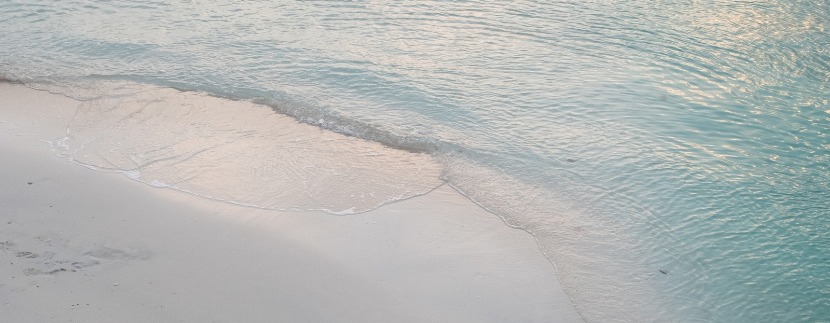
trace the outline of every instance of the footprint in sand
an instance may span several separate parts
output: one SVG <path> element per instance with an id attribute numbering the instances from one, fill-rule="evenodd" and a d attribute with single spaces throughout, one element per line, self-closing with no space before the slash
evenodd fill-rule
<path id="1" fill-rule="evenodd" d="M 37 258 L 38 256 L 37 254 L 30 252 L 22 251 L 24 252 L 18 252 L 14 255 L 17 257 L 22 258 Z"/>

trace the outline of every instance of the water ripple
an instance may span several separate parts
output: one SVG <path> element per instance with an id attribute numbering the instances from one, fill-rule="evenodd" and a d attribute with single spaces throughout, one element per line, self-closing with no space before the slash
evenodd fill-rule
<path id="1" fill-rule="evenodd" d="M 444 160 L 443 179 L 510 223 L 533 232 L 546 255 L 556 263 L 561 280 L 582 315 L 590 322 L 743 322 L 820 321 L 830 316 L 829 262 L 830 158 L 830 6 L 824 1 L 745 0 L 741 1 L 466 1 L 246 2 L 234 0 L 177 2 L 70 1 L 45 3 L 19 0 L 0 2 L 0 25 L 6 32 L 0 40 L 0 76 L 51 89 L 78 87 L 104 79 L 136 81 L 264 103 L 303 122 L 400 147 L 431 152 Z"/>

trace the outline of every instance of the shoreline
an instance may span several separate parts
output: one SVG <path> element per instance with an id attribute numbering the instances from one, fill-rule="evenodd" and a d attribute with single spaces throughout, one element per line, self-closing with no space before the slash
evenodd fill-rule
<path id="1" fill-rule="evenodd" d="M 0 203 L 1 256 L 0 299 L 5 318 L 18 322 L 38 322 L 49 318 L 61 320 L 138 322 L 155 321 L 370 321 L 494 321 L 583 322 L 557 280 L 554 265 L 545 258 L 531 234 L 512 228 L 445 184 L 423 195 L 388 204 L 368 212 L 339 216 L 316 211 L 288 212 L 258 209 L 204 199 L 177 190 L 151 187 L 116 173 L 105 173 L 79 167 L 53 155 L 46 144 L 37 141 L 61 137 L 79 101 L 14 84 L 0 83 L 0 147 L 3 166 Z"/>

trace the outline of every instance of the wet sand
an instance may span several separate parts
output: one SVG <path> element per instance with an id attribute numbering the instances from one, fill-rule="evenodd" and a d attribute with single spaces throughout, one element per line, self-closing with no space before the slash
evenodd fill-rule
<path id="1" fill-rule="evenodd" d="M 340 216 L 319 212 L 284 212 L 252 208 L 205 199 L 167 188 L 157 188 L 131 180 L 122 174 L 93 171 L 54 156 L 45 141 L 62 137 L 79 101 L 13 84 L 0 83 L 0 210 L 0 320 L 4 322 L 173 322 L 489 322 L 494 321 L 583 322 L 556 279 L 555 268 L 540 252 L 531 234 L 511 228 L 445 185 L 425 195 L 386 205 L 370 212 Z"/>

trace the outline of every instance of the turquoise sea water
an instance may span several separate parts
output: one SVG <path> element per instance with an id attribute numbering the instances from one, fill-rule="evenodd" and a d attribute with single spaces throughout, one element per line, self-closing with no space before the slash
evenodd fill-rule
<path id="1" fill-rule="evenodd" d="M 430 152 L 443 163 L 442 179 L 512 225 L 533 232 L 546 255 L 555 263 L 558 275 L 580 314 L 589 322 L 830 322 L 830 75 L 830 3 L 823 1 L 431 1 L 181 1 L 159 2 L 92 1 L 0 1 L 0 77 L 72 95 L 77 88 L 102 87 L 109 82 L 128 81 L 202 92 L 265 104 L 298 120 L 399 148 Z"/>

